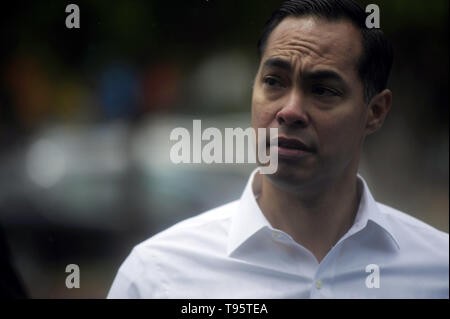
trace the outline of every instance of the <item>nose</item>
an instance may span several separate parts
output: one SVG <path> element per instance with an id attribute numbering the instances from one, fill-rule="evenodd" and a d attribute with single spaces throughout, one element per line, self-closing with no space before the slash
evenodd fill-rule
<path id="1" fill-rule="evenodd" d="M 276 119 L 279 125 L 293 126 L 304 127 L 308 126 L 310 121 L 308 115 L 305 110 L 305 101 L 299 89 L 293 89 L 289 94 L 284 104 L 281 108 L 276 115 Z"/>

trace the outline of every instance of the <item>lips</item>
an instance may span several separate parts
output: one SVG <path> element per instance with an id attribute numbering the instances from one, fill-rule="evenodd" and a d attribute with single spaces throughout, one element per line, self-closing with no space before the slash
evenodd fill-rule
<path id="1" fill-rule="evenodd" d="M 292 162 L 292 161 L 296 162 L 305 158 L 309 157 L 315 153 L 315 149 L 301 140 L 297 138 L 289 138 L 285 136 L 278 136 L 278 142 L 275 142 L 275 139 L 270 141 L 270 147 L 277 147 L 278 159 L 281 160 L 286 160 Z"/>
<path id="2" fill-rule="evenodd" d="M 284 149 L 293 150 L 298 150 L 308 152 L 313 152 L 313 148 L 309 146 L 305 143 L 299 139 L 295 138 L 290 138 L 282 136 L 278 136 L 278 143 L 276 144 L 274 140 L 272 140 L 270 144 L 272 145 L 276 145 L 280 148 Z"/>

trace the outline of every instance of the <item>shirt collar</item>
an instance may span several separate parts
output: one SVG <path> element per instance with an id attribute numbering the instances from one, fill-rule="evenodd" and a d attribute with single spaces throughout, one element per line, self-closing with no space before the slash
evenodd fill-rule
<path id="1" fill-rule="evenodd" d="M 252 172 L 239 202 L 237 209 L 233 212 L 230 229 L 227 247 L 227 253 L 230 255 L 245 242 L 262 229 L 267 228 L 272 229 L 272 227 L 260 209 L 256 199 L 259 195 L 262 177 L 258 172 L 258 168 Z M 373 197 L 364 179 L 358 174 L 358 182 L 362 187 L 361 198 L 357 214 L 353 225 L 349 232 L 354 233 L 366 227 L 369 221 L 374 222 L 395 244 L 399 249 L 399 243 L 388 221 L 384 215 L 380 210 L 377 203 Z"/>
<path id="2" fill-rule="evenodd" d="M 264 227 L 272 227 L 260 209 L 256 199 L 260 191 L 259 187 L 261 186 L 261 177 L 258 173 L 258 169 L 255 169 L 251 174 L 240 200 L 236 211 L 234 211 L 232 217 L 227 250 L 227 254 L 231 254 L 235 250 L 243 243 Z"/>
<path id="3" fill-rule="evenodd" d="M 358 174 L 358 183 L 360 183 L 362 187 L 362 192 L 359 206 L 357 214 L 354 223 L 353 227 L 361 227 L 361 229 L 365 227 L 369 221 L 373 222 L 376 225 L 394 242 L 395 246 L 399 249 L 400 247 L 399 242 L 393 230 L 392 226 L 386 218 L 385 214 L 381 211 L 378 204 L 375 200 L 366 182 L 362 176 Z"/>

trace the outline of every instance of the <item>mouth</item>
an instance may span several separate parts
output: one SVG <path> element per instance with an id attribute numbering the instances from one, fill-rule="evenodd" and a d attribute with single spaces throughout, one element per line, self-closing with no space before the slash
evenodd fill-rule
<path id="1" fill-rule="evenodd" d="M 310 146 L 301 140 L 297 138 L 290 138 L 283 136 L 278 136 L 278 140 L 276 143 L 275 139 L 270 141 L 270 147 L 277 147 L 279 158 L 284 158 L 291 159 L 300 158 L 311 154 L 315 152 L 313 147 Z"/>

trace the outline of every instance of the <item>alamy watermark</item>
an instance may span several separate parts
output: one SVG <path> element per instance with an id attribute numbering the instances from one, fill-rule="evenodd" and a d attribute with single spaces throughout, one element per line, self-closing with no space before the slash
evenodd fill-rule
<path id="1" fill-rule="evenodd" d="M 76 288 L 80 288 L 80 269 L 78 265 L 76 264 L 70 264 L 66 266 L 65 272 L 70 274 L 66 277 L 65 284 L 68 289 Z"/>
<path id="2" fill-rule="evenodd" d="M 365 283 L 367 288 L 380 288 L 380 273 L 379 266 L 376 264 L 369 264 L 368 266 L 367 264 L 365 271 L 370 274 L 366 277 L 366 279 Z"/>
<path id="3" fill-rule="evenodd" d="M 365 11 L 366 13 L 370 13 L 366 18 L 365 25 L 366 23 L 366 27 L 370 29 L 375 28 L 380 28 L 380 10 L 378 5 L 374 4 L 370 4 L 366 6 Z"/>
<path id="4" fill-rule="evenodd" d="M 70 13 L 66 18 L 65 23 L 66 27 L 70 29 L 75 28 L 80 28 L 80 10 L 78 5 L 74 4 L 70 4 L 66 6 L 65 11 L 66 13 Z"/>
<path id="5" fill-rule="evenodd" d="M 367 28 L 371 29 L 374 28 L 380 28 L 380 10 L 378 4 L 370 4 L 366 6 L 365 11 L 366 13 L 370 13 L 366 18 L 365 24 Z M 71 29 L 74 28 L 80 28 L 80 9 L 78 5 L 74 4 L 70 4 L 66 6 L 65 11 L 66 13 L 70 13 L 66 18 L 65 23 L 67 28 Z"/>
<path id="6" fill-rule="evenodd" d="M 223 139 L 222 133 L 219 129 L 212 127 L 206 128 L 202 133 L 201 120 L 193 120 L 192 139 L 190 133 L 186 128 L 178 127 L 171 131 L 170 136 L 170 141 L 177 141 L 172 147 L 170 151 L 170 158 L 172 162 L 176 164 L 183 163 L 259 163 L 261 174 L 272 174 L 276 172 L 278 165 L 278 148 L 269 146 L 277 146 L 278 142 L 278 128 L 258 128 L 257 132 L 252 128 L 243 129 L 241 128 L 225 128 L 225 138 Z M 208 143 L 202 147 L 202 141 L 208 141 Z M 269 130 L 269 136 L 267 136 L 267 130 Z M 247 162 L 245 158 L 247 153 Z"/>

